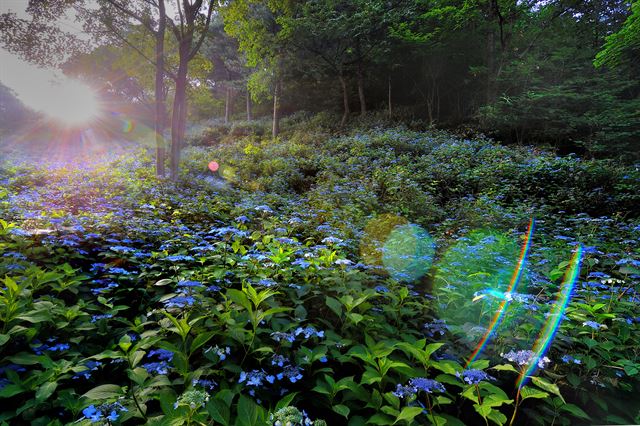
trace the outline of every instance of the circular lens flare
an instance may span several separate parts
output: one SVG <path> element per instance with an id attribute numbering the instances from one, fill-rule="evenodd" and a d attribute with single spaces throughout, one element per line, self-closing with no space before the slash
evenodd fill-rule
<path id="1" fill-rule="evenodd" d="M 410 282 L 414 281 L 427 274 L 432 264 L 435 252 L 435 243 L 429 234 L 419 226 L 414 224 L 406 224 L 404 225 L 396 226 L 392 231 L 383 247 L 382 261 L 385 267 L 392 277 L 398 280 Z"/>

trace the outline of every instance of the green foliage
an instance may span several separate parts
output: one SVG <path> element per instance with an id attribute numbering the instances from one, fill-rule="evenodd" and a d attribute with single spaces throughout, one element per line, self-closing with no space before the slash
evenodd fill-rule
<path id="1" fill-rule="evenodd" d="M 4 192 L 0 197 L 0 365 L 0 418 L 7 423 L 91 423 L 92 419 L 123 424 L 268 424 L 304 421 L 304 415 L 316 424 L 507 424 L 513 415 L 517 424 L 635 421 L 628 408 L 638 391 L 637 327 L 638 255 L 631 242 L 638 238 L 637 169 L 605 161 L 562 157 L 525 147 L 509 149 L 485 140 L 463 140 L 444 132 L 421 133 L 401 128 L 366 128 L 365 123 L 342 134 L 333 134 L 332 117 L 299 115 L 283 121 L 283 136 L 272 142 L 250 132 L 262 129 L 260 122 L 208 129 L 204 137 L 219 137 L 225 141 L 186 150 L 182 179 L 175 184 L 153 178 L 150 158 L 143 151 L 94 168 L 34 168 L 0 165 Z M 580 278 L 548 355 L 553 363 L 535 372 L 519 393 L 514 385 L 523 366 L 505 361 L 499 353 L 530 347 L 556 294 L 576 241 L 586 246 Z M 413 279 L 389 272 L 369 254 L 386 248 L 410 257 L 411 252 L 372 233 L 385 216 L 399 217 L 392 225 L 422 226 L 436 241 L 436 252 L 418 252 L 434 259 L 425 277 Z M 532 215 L 539 220 L 522 286 L 497 333 L 478 360 L 465 367 L 481 327 L 491 316 L 504 282 L 510 278 L 522 241 L 519 235 Z M 211 176 L 206 167 L 209 161 L 219 161 L 221 179 Z M 612 217 L 592 217 L 582 212 L 594 207 Z"/>

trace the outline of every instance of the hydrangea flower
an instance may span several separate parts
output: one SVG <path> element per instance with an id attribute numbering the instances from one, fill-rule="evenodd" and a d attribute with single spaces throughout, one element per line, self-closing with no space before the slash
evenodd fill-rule
<path id="1" fill-rule="evenodd" d="M 180 288 L 201 288 L 205 286 L 200 282 L 199 281 L 185 280 L 186 281 L 181 281 L 177 283 L 177 287 Z"/>
<path id="2" fill-rule="evenodd" d="M 500 355 L 507 360 L 515 363 L 520 366 L 527 366 L 532 364 L 533 362 L 537 362 L 539 368 L 543 369 L 550 363 L 550 359 L 547 357 L 540 357 L 534 352 L 530 350 L 521 350 L 517 352 L 513 350 L 505 354 L 501 353 Z"/>
<path id="3" fill-rule="evenodd" d="M 150 374 L 154 373 L 160 375 L 168 375 L 170 367 L 166 361 L 161 361 L 159 362 L 155 362 L 143 364 L 140 366 L 143 368 Z"/>
<path id="4" fill-rule="evenodd" d="M 193 409 L 200 407 L 204 407 L 209 400 L 209 395 L 206 391 L 192 389 L 185 392 L 180 396 L 174 404 L 174 409 L 176 409 L 180 406 L 187 406 Z"/>
<path id="5" fill-rule="evenodd" d="M 114 403 L 107 403 L 97 406 L 91 405 L 86 408 L 82 410 L 84 417 L 89 420 L 93 423 L 104 422 L 105 420 L 109 422 L 113 422 L 117 420 L 121 413 L 129 411 L 123 406 L 118 401 Z"/>
<path id="6" fill-rule="evenodd" d="M 489 375 L 485 372 L 481 370 L 475 369 L 469 369 L 462 372 L 456 372 L 456 376 L 471 385 L 476 385 L 482 381 L 489 380 L 495 380 L 495 378 Z"/>
<path id="7" fill-rule="evenodd" d="M 156 357 L 160 360 L 171 362 L 173 358 L 174 354 L 173 352 L 168 350 L 162 349 L 154 349 L 149 352 L 147 356 L 150 357 Z"/>
<path id="8" fill-rule="evenodd" d="M 296 335 L 293 331 L 288 333 L 284 332 L 273 332 L 272 334 L 271 332 L 271 337 L 277 342 L 284 340 L 291 342 L 291 343 L 295 341 Z"/>
<path id="9" fill-rule="evenodd" d="M 446 324 L 445 320 L 440 319 L 436 319 L 431 322 L 425 323 L 423 327 L 427 336 L 432 337 L 438 333 L 441 337 L 450 329 Z"/>
<path id="10" fill-rule="evenodd" d="M 108 319 L 113 317 L 113 314 L 104 314 L 100 315 L 93 315 L 91 321 L 91 323 L 94 323 L 100 320 L 104 319 Z"/>
<path id="11" fill-rule="evenodd" d="M 594 321 L 592 321 L 588 320 L 590 321 L 586 321 L 581 325 L 585 326 L 590 327 L 594 329 L 599 330 L 603 325 L 598 323 Z"/>
<path id="12" fill-rule="evenodd" d="M 100 361 L 90 360 L 83 365 L 81 366 L 86 368 L 86 370 L 77 373 L 71 378 L 76 379 L 82 378 L 87 379 L 91 378 L 92 371 L 97 371 L 100 366 L 102 366 L 102 363 Z"/>
<path id="13" fill-rule="evenodd" d="M 566 354 L 561 357 L 562 362 L 566 363 L 570 363 L 581 364 L 581 360 L 573 357 L 573 356 Z"/>
<path id="14" fill-rule="evenodd" d="M 207 379 L 193 379 L 192 381 L 192 385 L 193 387 L 200 386 L 207 389 L 212 390 L 218 385 L 216 381 Z"/>
<path id="15" fill-rule="evenodd" d="M 399 398 L 410 398 L 414 396 L 420 391 L 428 393 L 439 392 L 445 392 L 446 390 L 442 383 L 432 379 L 419 377 L 410 379 L 407 385 L 398 384 L 393 394 Z"/>
<path id="16" fill-rule="evenodd" d="M 300 327 L 298 327 L 295 331 L 295 336 L 297 336 L 301 334 L 303 334 L 306 339 L 308 339 L 314 335 L 315 335 L 319 338 L 324 338 L 324 331 L 320 330 L 321 331 L 316 331 L 316 329 L 312 326 L 308 326 L 304 328 Z"/>
<path id="17" fill-rule="evenodd" d="M 267 374 L 261 370 L 252 370 L 254 371 L 247 372 L 241 371 L 240 376 L 238 383 L 244 383 L 248 386 L 258 387 L 262 385 L 262 381 L 266 379 Z"/>
<path id="18" fill-rule="evenodd" d="M 227 356 L 228 355 L 229 355 L 231 350 L 230 347 L 221 348 L 216 345 L 215 347 L 211 347 L 205 350 L 205 354 L 212 351 L 216 353 L 221 361 L 225 360 Z"/>
<path id="19" fill-rule="evenodd" d="M 172 298 L 168 299 L 163 302 L 165 308 L 183 308 L 188 306 L 192 306 L 195 302 L 195 298 L 191 296 L 183 295 L 177 295 Z"/>

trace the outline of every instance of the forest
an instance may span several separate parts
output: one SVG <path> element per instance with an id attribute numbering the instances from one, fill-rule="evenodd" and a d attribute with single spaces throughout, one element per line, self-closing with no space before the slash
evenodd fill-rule
<path id="1" fill-rule="evenodd" d="M 16 0 L 0 7 L 0 425 L 350 425 L 545 425 L 640 424 L 640 71 L 640 0 Z"/>

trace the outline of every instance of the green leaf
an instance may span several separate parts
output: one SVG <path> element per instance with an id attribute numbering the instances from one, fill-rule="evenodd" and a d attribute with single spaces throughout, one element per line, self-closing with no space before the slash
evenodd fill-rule
<path id="1" fill-rule="evenodd" d="M 293 392 L 285 396 L 276 404 L 275 411 L 277 411 L 282 408 L 289 406 L 297 394 L 297 392 Z"/>
<path id="2" fill-rule="evenodd" d="M 52 320 L 51 319 L 51 312 L 46 310 L 33 310 L 20 315 L 16 318 L 22 320 L 32 323 L 38 323 Z"/>
<path id="3" fill-rule="evenodd" d="M 139 350 L 140 351 L 136 351 L 129 355 L 131 366 L 131 368 L 135 368 L 143 358 L 146 353 L 145 351 Z"/>
<path id="4" fill-rule="evenodd" d="M 156 286 L 165 286 L 170 284 L 174 281 L 171 279 L 162 279 L 158 281 L 153 285 Z"/>
<path id="5" fill-rule="evenodd" d="M 374 415 L 367 420 L 367 424 L 370 424 L 383 426 L 387 426 L 393 423 L 394 419 L 393 417 L 383 414 L 379 413 Z"/>
<path id="6" fill-rule="evenodd" d="M 532 383 L 542 389 L 559 397 L 564 401 L 564 399 L 561 394 L 558 385 L 550 383 L 543 379 L 539 377 L 535 377 L 531 377 Z"/>
<path id="7" fill-rule="evenodd" d="M 349 406 L 348 408 L 347 406 L 340 404 L 332 406 L 332 410 L 337 413 L 345 417 L 347 419 L 350 412 Z"/>
<path id="8" fill-rule="evenodd" d="M 10 336 L 8 334 L 0 334 L 0 346 L 4 345 L 8 340 L 9 342 Z"/>
<path id="9" fill-rule="evenodd" d="M 517 371 L 514 366 L 510 364 L 500 364 L 490 368 L 500 371 L 509 371 L 513 372 L 518 373 L 518 369 Z"/>
<path id="10" fill-rule="evenodd" d="M 247 297 L 242 291 L 235 289 L 227 289 L 227 297 L 237 304 L 245 308 L 247 311 L 252 312 L 252 307 L 251 303 Z"/>
<path id="11" fill-rule="evenodd" d="M 543 399 L 549 397 L 548 393 L 531 387 L 525 386 L 523 386 L 520 390 L 520 394 L 523 400 L 531 398 Z"/>
<path id="12" fill-rule="evenodd" d="M 16 384 L 9 384 L 0 389 L 0 398 L 9 398 L 13 396 L 27 391 L 28 389 Z"/>
<path id="13" fill-rule="evenodd" d="M 40 402 L 44 401 L 51 396 L 58 386 L 57 382 L 46 382 L 38 388 L 35 395 L 36 401 Z"/>
<path id="14" fill-rule="evenodd" d="M 191 352 L 192 353 L 199 348 L 208 342 L 215 334 L 215 332 L 204 332 L 206 333 L 201 333 L 196 336 L 192 341 L 190 350 Z"/>
<path id="15" fill-rule="evenodd" d="M 116 398 L 124 394 L 121 387 L 117 385 L 113 384 L 106 384 L 95 387 L 81 396 L 93 400 L 106 400 Z"/>
<path id="16" fill-rule="evenodd" d="M 205 407 L 207 411 L 214 421 L 219 423 L 225 426 L 229 425 L 230 413 L 230 408 L 224 400 L 216 398 L 211 398 L 207 403 Z"/>
<path id="17" fill-rule="evenodd" d="M 129 378 L 135 383 L 139 385 L 139 386 L 143 386 L 143 385 L 145 381 L 149 376 L 148 372 L 144 368 L 138 367 L 131 370 L 129 370 L 128 373 Z"/>
<path id="18" fill-rule="evenodd" d="M 16 355 L 9 357 L 7 359 L 15 364 L 22 365 L 31 365 L 42 364 L 44 357 L 40 355 L 30 354 L 22 352 Z"/>
<path id="19" fill-rule="evenodd" d="M 561 410 L 566 411 L 570 413 L 574 416 L 582 419 L 589 420 L 591 419 L 590 416 L 579 407 L 573 404 L 569 403 L 568 403 L 561 406 L 560 407 Z"/>
<path id="20" fill-rule="evenodd" d="M 241 394 L 238 404 L 238 417 L 235 424 L 238 426 L 254 426 L 258 424 L 259 412 L 262 409 L 256 405 L 254 401 L 247 397 Z"/>
<path id="21" fill-rule="evenodd" d="M 488 414 L 487 418 L 495 423 L 500 426 L 504 425 L 507 421 L 507 417 L 504 414 L 497 410 L 493 410 Z"/>
<path id="22" fill-rule="evenodd" d="M 393 423 L 394 425 L 400 421 L 405 421 L 409 422 L 413 420 L 416 416 L 423 412 L 423 407 L 404 407 Z"/>
<path id="23" fill-rule="evenodd" d="M 348 313 L 348 318 L 356 325 L 364 319 L 364 316 L 360 314 L 356 313 Z"/>
<path id="24" fill-rule="evenodd" d="M 118 345 L 122 350 L 122 351 L 126 353 L 128 351 L 132 344 L 131 338 L 128 334 L 124 334 L 119 341 Z"/>
<path id="25" fill-rule="evenodd" d="M 325 302 L 328 307 L 340 318 L 342 317 L 342 306 L 341 302 L 334 298 L 327 296 Z"/>

